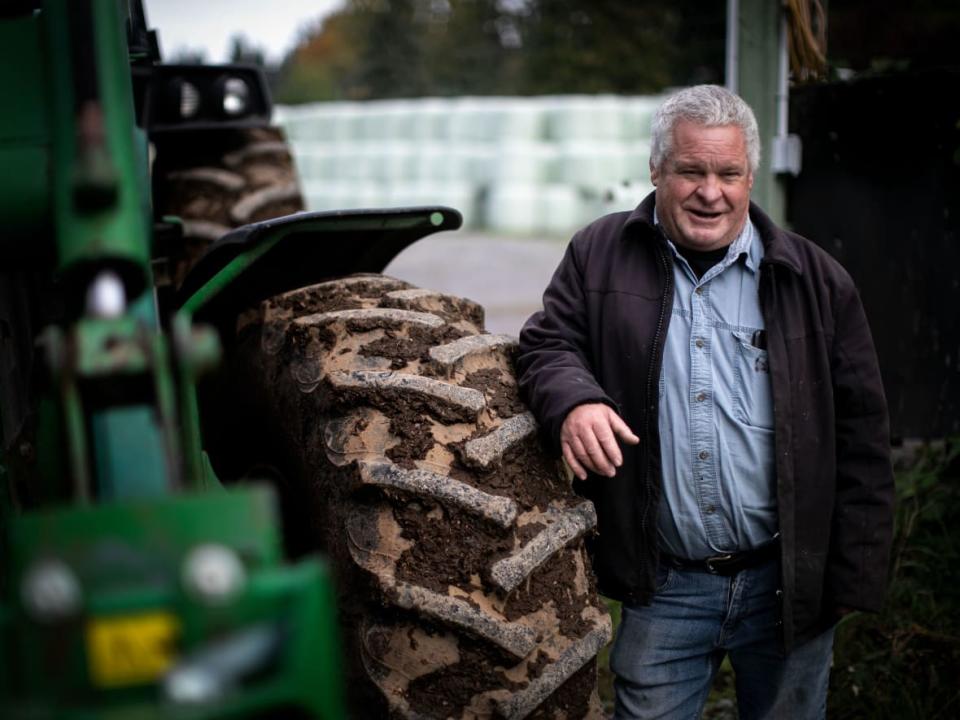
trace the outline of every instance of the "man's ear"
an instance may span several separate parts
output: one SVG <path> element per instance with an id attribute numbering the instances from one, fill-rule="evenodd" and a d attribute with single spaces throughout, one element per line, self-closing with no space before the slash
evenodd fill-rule
<path id="1" fill-rule="evenodd" d="M 656 168 L 651 160 L 649 162 L 650 176 L 651 182 L 653 186 L 657 186 L 658 181 L 659 177 L 659 172 L 658 168 Z"/>

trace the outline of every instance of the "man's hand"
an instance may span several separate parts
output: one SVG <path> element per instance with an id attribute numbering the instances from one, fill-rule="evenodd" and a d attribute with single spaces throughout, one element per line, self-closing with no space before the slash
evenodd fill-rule
<path id="1" fill-rule="evenodd" d="M 579 480 L 586 480 L 588 470 L 597 474 L 613 477 L 616 471 L 623 461 L 621 452 L 617 442 L 617 437 L 629 444 L 634 445 L 639 443 L 639 439 L 624 422 L 608 405 L 601 403 L 593 403 L 576 406 L 566 417 L 561 428 L 561 445 L 564 458 Z"/>

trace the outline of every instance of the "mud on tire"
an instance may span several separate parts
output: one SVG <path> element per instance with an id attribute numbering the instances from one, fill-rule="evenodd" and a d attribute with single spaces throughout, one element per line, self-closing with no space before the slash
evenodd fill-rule
<path id="1" fill-rule="evenodd" d="M 602 716 L 596 693 L 595 655 L 610 639 L 611 623 L 597 596 L 582 543 L 597 523 L 592 505 L 573 494 L 568 481 L 538 447 L 534 420 L 518 399 L 512 366 L 513 339 L 483 332 L 482 309 L 471 301 L 433 293 L 381 275 L 360 275 L 323 283 L 269 299 L 239 319 L 238 341 L 247 394 L 258 397 L 257 433 L 273 444 L 303 528 L 335 564 L 351 700 L 356 717 L 447 718 L 577 718 Z"/>
<path id="2" fill-rule="evenodd" d="M 171 258 L 171 280 L 174 287 L 179 287 L 187 273 L 211 243 L 238 226 L 304 210 L 304 203 L 298 184 L 290 150 L 279 128 L 265 127 L 194 135 L 186 139 L 176 135 L 165 144 L 158 141 L 157 163 L 154 169 L 154 196 L 158 216 L 175 215 L 183 221 L 184 247 L 174 249 Z"/>

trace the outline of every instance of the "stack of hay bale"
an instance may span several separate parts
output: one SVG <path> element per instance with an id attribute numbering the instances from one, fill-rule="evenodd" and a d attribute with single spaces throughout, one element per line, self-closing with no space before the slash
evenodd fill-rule
<path id="1" fill-rule="evenodd" d="M 651 188 L 648 169 L 650 120 L 660 98 L 612 96 L 546 96 L 524 98 L 486 97 L 323 103 L 278 108 L 278 120 L 288 133 L 300 174 L 309 210 L 322 210 L 443 204 L 462 211 L 466 227 L 506 234 L 566 235 L 603 212 L 633 208 Z"/>

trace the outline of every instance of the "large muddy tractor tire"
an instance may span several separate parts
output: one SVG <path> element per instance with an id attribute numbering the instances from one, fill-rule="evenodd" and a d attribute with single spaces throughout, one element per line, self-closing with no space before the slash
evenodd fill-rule
<path id="1" fill-rule="evenodd" d="M 351 706 L 356 717 L 435 718 L 566 718 L 603 717 L 596 691 L 596 654 L 611 639 L 611 621 L 597 595 L 582 541 L 597 524 L 593 505 L 573 494 L 568 477 L 541 451 L 534 420 L 518 398 L 512 360 L 516 342 L 508 336 L 484 334 L 482 309 L 471 301 L 423 290 L 382 275 L 358 275 L 323 283 L 271 298 L 240 317 L 233 359 L 234 386 L 252 405 L 247 437 L 270 448 L 287 517 L 296 534 L 329 557 L 336 575 Z"/>
<path id="2" fill-rule="evenodd" d="M 164 142 L 158 141 L 157 162 L 154 168 L 154 200 L 157 216 L 172 215 L 180 217 L 183 222 L 184 244 L 170 252 L 171 281 L 174 287 L 179 287 L 187 273 L 210 244 L 235 227 L 304 210 L 304 202 L 297 181 L 293 160 L 281 130 L 277 128 L 255 128 L 193 135 L 189 137 L 173 136 Z"/>

